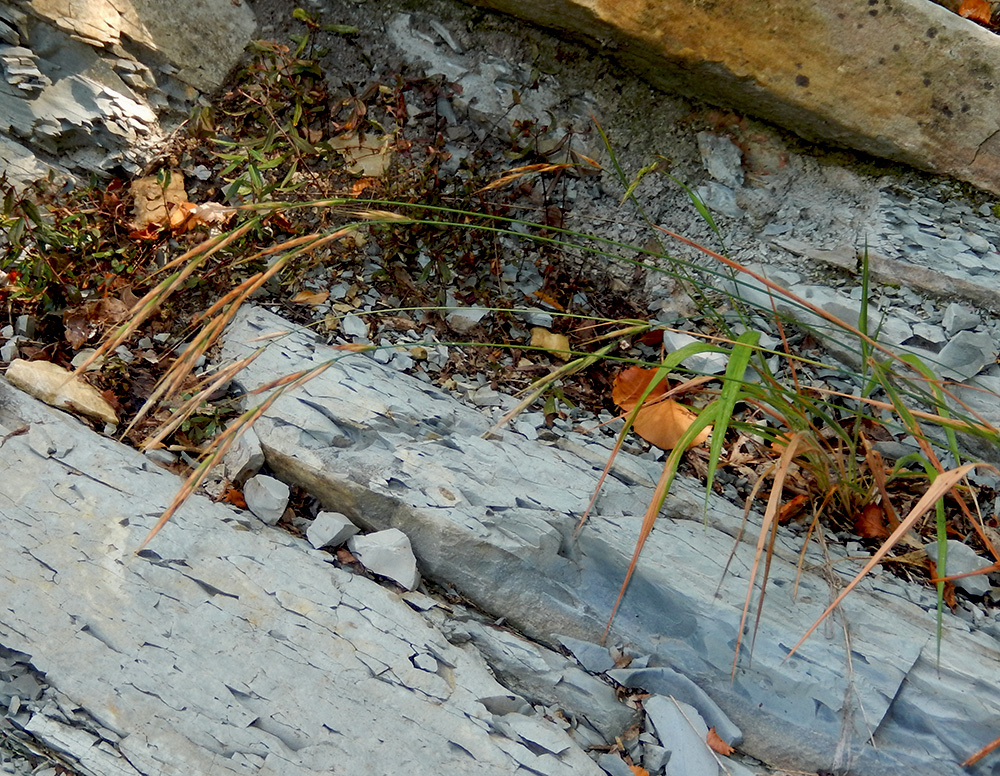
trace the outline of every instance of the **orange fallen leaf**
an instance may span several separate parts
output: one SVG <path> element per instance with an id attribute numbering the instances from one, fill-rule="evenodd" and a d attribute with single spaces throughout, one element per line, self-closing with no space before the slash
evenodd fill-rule
<path id="1" fill-rule="evenodd" d="M 305 304 L 315 306 L 321 304 L 327 300 L 329 296 L 329 291 L 309 291 L 303 290 L 292 297 L 291 302 L 298 304 Z"/>
<path id="2" fill-rule="evenodd" d="M 239 489 L 233 487 L 229 487 L 223 496 L 223 500 L 241 509 L 247 509 L 247 506 L 245 498 L 243 494 Z"/>
<path id="3" fill-rule="evenodd" d="M 367 177 L 363 177 L 353 182 L 351 189 L 351 197 L 358 197 L 367 189 L 376 186 L 378 182 L 377 178 Z"/>
<path id="4" fill-rule="evenodd" d="M 855 531 L 859 537 L 870 539 L 886 539 L 891 533 L 888 527 L 885 512 L 881 504 L 869 503 L 859 513 L 855 515 L 854 522 Z"/>
<path id="5" fill-rule="evenodd" d="M 673 449 L 681 437 L 697 418 L 697 414 L 684 405 L 669 399 L 662 398 L 666 391 L 666 382 L 662 382 L 652 390 L 635 417 L 633 428 L 641 437 L 655 446 L 665 450 Z M 633 366 L 623 371 L 615 380 L 612 391 L 613 401 L 626 412 L 632 412 L 656 371 Z M 710 434 L 710 428 L 705 428 L 688 447 L 693 447 L 704 442 Z"/>
<path id="6" fill-rule="evenodd" d="M 640 766 L 636 765 L 628 765 L 629 768 L 635 776 L 650 776 L 649 771 Z"/>
<path id="7" fill-rule="evenodd" d="M 727 756 L 733 753 L 734 748 L 725 742 L 717 733 L 714 727 L 709 729 L 707 736 L 707 744 L 714 751 Z"/>
<path id="8" fill-rule="evenodd" d="M 783 505 L 779 511 L 778 518 L 779 524 L 784 524 L 788 522 L 793 518 L 799 514 L 804 506 L 808 501 L 808 496 L 801 494 L 795 496 Z"/>
<path id="9" fill-rule="evenodd" d="M 549 294 L 542 290 L 537 290 L 531 293 L 540 300 L 561 312 L 565 312 L 565 307 L 553 297 Z"/>
<path id="10" fill-rule="evenodd" d="M 992 8 L 990 4 L 987 0 L 962 0 L 959 10 L 959 15 L 972 21 L 984 24 L 989 24 L 992 17 Z"/>
<path id="11" fill-rule="evenodd" d="M 632 410 L 657 371 L 653 369 L 646 369 L 636 366 L 630 366 L 621 372 L 614 380 L 612 391 L 612 400 L 623 410 L 627 412 Z M 655 386 L 646 399 L 647 403 L 655 400 L 666 393 L 666 383 L 662 382 Z"/>
<path id="12" fill-rule="evenodd" d="M 169 213 L 167 219 L 167 225 L 174 234 L 179 234 L 190 228 L 189 224 L 193 212 L 197 207 L 194 203 L 188 202 L 183 202 L 169 209 Z"/>

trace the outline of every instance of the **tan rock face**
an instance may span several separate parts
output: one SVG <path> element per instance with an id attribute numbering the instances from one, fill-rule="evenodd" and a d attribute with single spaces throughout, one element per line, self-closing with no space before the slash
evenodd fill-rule
<path id="1" fill-rule="evenodd" d="M 545 0 L 474 0 L 478 3 L 596 42 L 658 87 L 693 95 L 779 124 L 809 139 L 827 141 L 966 180 L 991 191 L 1000 192 L 1000 37 L 926 0 Z"/>

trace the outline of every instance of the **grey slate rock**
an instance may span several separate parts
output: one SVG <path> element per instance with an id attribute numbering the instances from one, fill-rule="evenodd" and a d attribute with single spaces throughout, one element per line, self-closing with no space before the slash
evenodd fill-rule
<path id="1" fill-rule="evenodd" d="M 635 776 L 635 774 L 618 754 L 612 753 L 605 753 L 598 759 L 598 763 L 603 770 L 610 776 Z"/>
<path id="2" fill-rule="evenodd" d="M 985 568 L 990 565 L 989 561 L 977 554 L 971 547 L 957 540 L 947 540 L 947 550 L 944 570 L 938 565 L 938 574 L 948 576 L 967 573 Z M 986 573 L 954 580 L 955 586 L 973 595 L 981 596 L 989 592 L 992 586 Z M 939 548 L 937 542 L 931 542 L 924 545 L 925 550 L 930 558 L 937 564 L 939 557 Z"/>
<path id="3" fill-rule="evenodd" d="M 698 374 L 719 374 L 725 371 L 728 364 L 728 356 L 723 353 L 708 352 L 693 354 L 680 363 Z M 692 343 L 709 344 L 706 340 L 696 338 L 687 333 L 665 330 L 663 334 L 663 341 L 668 352 L 672 352 Z"/>
<path id="4" fill-rule="evenodd" d="M 652 774 L 656 774 L 661 773 L 669 761 L 671 754 L 670 750 L 654 744 L 644 743 L 643 748 L 642 766 Z"/>
<path id="5" fill-rule="evenodd" d="M 457 332 L 461 334 L 466 334 L 472 331 L 489 312 L 489 309 L 477 306 L 471 306 L 453 309 L 449 311 L 446 316 L 446 320 L 449 326 Z"/>
<path id="6" fill-rule="evenodd" d="M 298 330 L 267 348 L 240 380 L 252 389 L 281 372 L 338 358 L 318 379 L 277 399 L 256 427 L 271 468 L 368 529 L 398 528 L 407 532 L 424 574 L 449 585 L 535 639 L 554 644 L 556 633 L 599 642 L 629 563 L 653 486 L 608 477 L 588 524 L 573 541 L 573 531 L 594 490 L 600 467 L 568 451 L 501 432 L 501 438 L 479 439 L 491 426 L 488 418 L 426 384 L 391 371 L 364 357 L 348 358 L 319 344 L 310 332 Z M 751 529 L 738 546 L 728 575 L 722 573 L 743 520 L 741 507 L 712 495 L 706 508 L 702 485 L 679 476 L 664 506 L 608 638 L 690 677 L 744 731 L 744 750 L 758 759 L 803 770 L 830 769 L 836 751 L 846 751 L 858 776 L 893 776 L 900 772 L 931 776 L 958 776 L 960 760 L 995 737 L 995 719 L 965 704 L 968 686 L 975 686 L 983 709 L 1000 700 L 992 638 L 945 613 L 948 647 L 936 661 L 934 615 L 911 601 L 910 587 L 885 577 L 863 582 L 840 606 L 852 629 L 850 662 L 842 641 L 818 630 L 791 659 L 787 653 L 829 601 L 828 581 L 813 572 L 800 572 L 799 540 L 783 533 L 776 544 L 752 661 L 741 655 L 732 679 L 733 652 L 756 538 Z M 256 348 L 261 332 L 290 328 L 288 322 L 247 307 L 238 314 L 221 347 L 224 359 L 243 357 Z M 877 752 L 862 734 L 843 743 L 844 717 L 876 730 Z M 859 567 L 843 558 L 844 548 L 830 546 L 837 573 L 848 576 Z M 321 444 L 312 427 L 340 428 L 342 442 Z M 805 564 L 829 564 L 816 547 L 806 547 Z M 636 458 L 654 484 L 663 466 Z"/>
<path id="7" fill-rule="evenodd" d="M 341 322 L 341 327 L 345 335 L 354 340 L 367 340 L 368 336 L 368 330 L 367 325 L 361 317 L 353 314 L 350 314 L 345 316 Z"/>
<path id="8" fill-rule="evenodd" d="M 570 651 L 579 663 L 590 673 L 597 674 L 606 672 L 614 668 L 614 662 L 608 649 L 600 645 L 561 635 L 556 637 L 561 645 Z"/>
<path id="9" fill-rule="evenodd" d="M 307 539 L 314 548 L 319 549 L 330 546 L 336 547 L 341 545 L 357 533 L 359 529 L 344 515 L 334 512 L 321 511 L 309 525 L 306 531 Z"/>
<path id="10" fill-rule="evenodd" d="M 600 776 L 599 768 L 574 742 L 559 755 L 535 753 L 520 737 L 513 741 L 491 727 L 492 716 L 477 699 L 507 694 L 474 650 L 453 646 L 425 617 L 372 580 L 335 568 L 288 534 L 246 520 L 232 508 L 194 495 L 139 557 L 134 551 L 182 482 L 137 453 L 20 393 L 0 378 L 0 437 L 27 423 L 63 441 L 64 458 L 37 455 L 23 434 L 6 439 L 0 459 L 0 506 L 4 519 L 5 574 L 0 577 L 0 645 L 31 658 L 31 665 L 52 684 L 38 701 L 24 701 L 16 717 L 41 741 L 67 754 L 80 772 L 116 776 L 179 774 L 314 776 L 336 770 L 351 773 L 457 773 L 490 776 L 515 773 L 522 764 L 547 776 Z M 431 655 L 441 670 L 429 672 Z"/>
<path id="11" fill-rule="evenodd" d="M 259 472 L 264 463 L 264 455 L 256 434 L 252 428 L 247 428 L 233 444 L 223 458 L 227 478 L 238 487 L 242 487 L 248 480 Z"/>
<path id="12" fill-rule="evenodd" d="M 252 36 L 256 22 L 248 3 L 235 4 L 222 0 L 182 0 L 164 5 L 130 5 L 122 11 L 110 4 L 81 4 L 67 12 L 65 4 L 18 0 L 3 7 L 20 7 L 0 28 L 0 63 L 0 165 L 18 187 L 53 171 L 62 181 L 75 175 L 85 180 L 93 173 L 109 175 L 117 166 L 136 174 L 153 158 L 163 138 L 187 116 L 197 99 L 218 87 L 240 59 L 245 42 Z"/>
<path id="13" fill-rule="evenodd" d="M 942 323 L 948 335 L 953 336 L 961 330 L 972 329 L 980 324 L 980 316 L 972 311 L 955 302 L 951 302 L 948 306 L 945 311 Z"/>
<path id="14" fill-rule="evenodd" d="M 248 480 L 244 486 L 243 493 L 248 509 L 261 520 L 269 525 L 274 525 L 280 520 L 288 505 L 290 490 L 287 484 L 267 475 L 256 475 Z"/>
<path id="15" fill-rule="evenodd" d="M 944 347 L 937 356 L 936 365 L 933 361 L 930 365 L 939 375 L 950 379 L 965 380 L 973 377 L 987 365 L 995 361 L 998 345 L 988 334 L 978 334 L 968 331 L 959 331 Z"/>
<path id="16" fill-rule="evenodd" d="M 690 679 L 668 667 L 655 667 L 639 669 L 620 669 L 609 672 L 611 678 L 628 688 L 641 688 L 649 692 L 664 696 L 670 696 L 695 708 L 710 727 L 714 727 L 719 736 L 727 743 L 735 747 L 742 743 L 744 737 L 738 726 L 734 724 L 710 697 Z"/>
<path id="17" fill-rule="evenodd" d="M 365 535 L 355 535 L 348 540 L 348 548 L 369 571 L 391 579 L 408 590 L 414 589 L 419 584 L 419 576 L 408 536 L 398 529 L 391 528 Z"/>
<path id="18" fill-rule="evenodd" d="M 585 672 L 564 656 L 503 629 L 492 627 L 470 619 L 465 621 L 455 618 L 442 621 L 439 625 L 453 641 L 471 641 L 489 664 L 495 675 L 508 687 L 536 704 L 559 707 L 567 718 L 594 728 L 606 744 L 614 743 L 637 718 L 637 712 L 620 703 L 613 689 L 607 684 Z"/>
<path id="19" fill-rule="evenodd" d="M 705 170 L 718 182 L 734 190 L 743 185 L 744 175 L 742 164 L 742 152 L 739 148 L 728 136 L 703 131 L 697 133 L 696 140 Z"/>
<path id="20" fill-rule="evenodd" d="M 656 695 L 645 700 L 644 708 L 663 746 L 672 753 L 664 771 L 667 776 L 718 776 L 719 765 L 707 744 L 708 726 L 694 707 L 667 697 Z"/>
<path id="21" fill-rule="evenodd" d="M 844 715 L 878 729 L 877 752 L 860 737 L 847 744 L 854 771 L 861 776 L 906 773 L 958 776 L 960 760 L 994 738 L 994 719 L 963 706 L 964 687 L 974 683 L 981 698 L 1000 698 L 990 659 L 993 640 L 946 613 L 948 648 L 937 665 L 933 614 L 911 602 L 910 588 L 887 578 L 863 583 L 840 605 L 852 628 L 850 672 L 843 643 L 816 632 L 790 660 L 788 650 L 822 611 L 829 597 L 827 581 L 812 573 L 798 573 L 800 547 L 795 537 L 778 537 L 752 662 L 741 656 L 732 680 L 733 651 L 755 539 L 751 530 L 738 547 L 727 577 L 721 571 L 742 522 L 742 508 L 712 495 L 707 512 L 701 484 L 678 477 L 651 536 L 609 637 L 634 652 L 647 653 L 693 680 L 744 731 L 744 751 L 763 761 L 802 770 L 828 768 L 841 741 Z M 574 542 L 570 537 L 598 482 L 599 467 L 570 452 L 502 432 L 500 439 L 481 440 L 491 421 L 430 386 L 360 358 L 341 358 L 316 380 L 277 399 L 256 427 L 270 465 L 282 478 L 298 484 L 368 529 L 399 528 L 407 533 L 425 574 L 457 589 L 487 611 L 505 615 L 522 633 L 551 644 L 558 633 L 589 641 L 599 641 L 636 543 L 638 530 L 661 465 L 632 458 L 649 469 L 650 486 L 608 477 L 593 515 Z M 343 355 L 320 345 L 309 331 L 298 330 L 269 346 L 241 378 L 250 389 L 279 373 Z M 241 358 L 257 347 L 261 332 L 290 328 L 287 322 L 249 307 L 239 312 L 222 348 L 223 358 Z M 319 445 L 316 436 L 300 431 L 323 423 L 340 429 L 346 443 Z M 811 546 L 805 554 L 806 563 L 829 563 Z M 962 706 L 960 725 L 946 708 L 951 701 Z M 858 567 L 844 561 L 835 566 L 845 576 Z M 846 698 L 859 697 L 858 706 L 845 705 Z M 927 703 L 928 695 L 952 700 Z M 855 716 L 863 705 L 867 722 Z M 845 553 L 833 545 L 834 558 Z"/>

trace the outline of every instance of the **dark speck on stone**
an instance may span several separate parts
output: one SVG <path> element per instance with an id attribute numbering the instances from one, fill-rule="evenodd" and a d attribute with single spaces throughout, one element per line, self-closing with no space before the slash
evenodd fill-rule
<path id="1" fill-rule="evenodd" d="M 938 30 L 934 27 L 930 27 L 925 33 L 928 38 L 932 38 L 936 37 Z"/>
<path id="2" fill-rule="evenodd" d="M 923 80 L 923 84 L 926 88 L 927 87 L 931 85 L 931 81 L 930 79 L 925 77 Z"/>
<path id="3" fill-rule="evenodd" d="M 802 87 L 806 87 L 810 84 L 810 79 L 804 75 L 797 75 L 795 79 L 796 85 Z"/>

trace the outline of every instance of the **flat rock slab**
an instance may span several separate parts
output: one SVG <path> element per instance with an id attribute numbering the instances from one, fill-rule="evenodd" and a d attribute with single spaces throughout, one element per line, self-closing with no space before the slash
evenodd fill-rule
<path id="1" fill-rule="evenodd" d="M 242 512 L 195 496 L 157 538 L 153 550 L 137 556 L 134 550 L 176 492 L 181 481 L 136 452 L 94 433 L 71 417 L 36 402 L 0 379 L 0 514 L 3 520 L 0 585 L 0 654 L 6 675 L 12 665 L 32 665 L 38 681 L 22 680 L 7 694 L 20 696 L 4 723 L 31 733 L 53 748 L 70 753 L 82 773 L 119 776 L 256 774 L 401 773 L 509 774 L 527 772 L 567 776 L 602 772 L 564 730 L 538 717 L 491 713 L 479 700 L 512 694 L 493 679 L 478 651 L 456 647 L 397 595 L 372 581 L 329 565 L 328 556 Z M 37 699 L 39 682 L 52 686 Z M 522 731 L 512 739 L 503 730 Z"/>
<path id="2" fill-rule="evenodd" d="M 1000 109 L 995 90 L 1000 88 L 1000 37 L 927 0 L 745 0 L 725 3 L 666 0 L 468 0 L 592 41 L 642 74 L 653 86 L 686 93 L 775 122 L 809 139 L 831 142 L 963 179 L 994 192 L 1000 191 Z"/>
<path id="3" fill-rule="evenodd" d="M 591 496 L 608 451 L 572 432 L 548 446 L 505 431 L 500 439 L 482 439 L 491 420 L 430 385 L 380 365 L 374 359 L 325 347 L 310 333 L 260 309 L 242 309 L 226 337 L 222 358 L 241 358 L 270 342 L 240 381 L 251 390 L 280 374 L 330 364 L 315 380 L 278 398 L 255 427 L 269 465 L 281 478 L 306 488 L 329 510 L 341 512 L 368 530 L 397 528 L 408 535 L 423 575 L 454 586 L 485 610 L 504 617 L 529 636 L 553 645 L 563 636 L 599 643 L 629 561 L 661 465 L 622 455 L 604 487 L 593 516 L 575 541 L 572 533 Z M 772 765 L 807 770 L 847 768 L 858 775 L 960 774 L 959 762 L 996 736 L 1000 707 L 998 643 L 947 615 L 940 665 L 936 661 L 935 629 L 929 593 L 879 575 L 863 582 L 841 607 L 841 617 L 821 628 L 790 660 L 787 653 L 859 565 L 844 560 L 845 551 L 831 546 L 829 558 L 810 548 L 805 555 L 807 569 L 797 578 L 798 542 L 779 537 L 752 661 L 742 654 L 731 680 L 733 657 L 753 554 L 754 530 L 737 548 L 727 576 L 722 575 L 743 517 L 738 507 L 713 496 L 706 507 L 700 483 L 679 479 L 652 534 L 610 637 L 693 680 L 744 732 L 743 750 Z M 829 578 L 808 569 L 833 567 Z"/>

